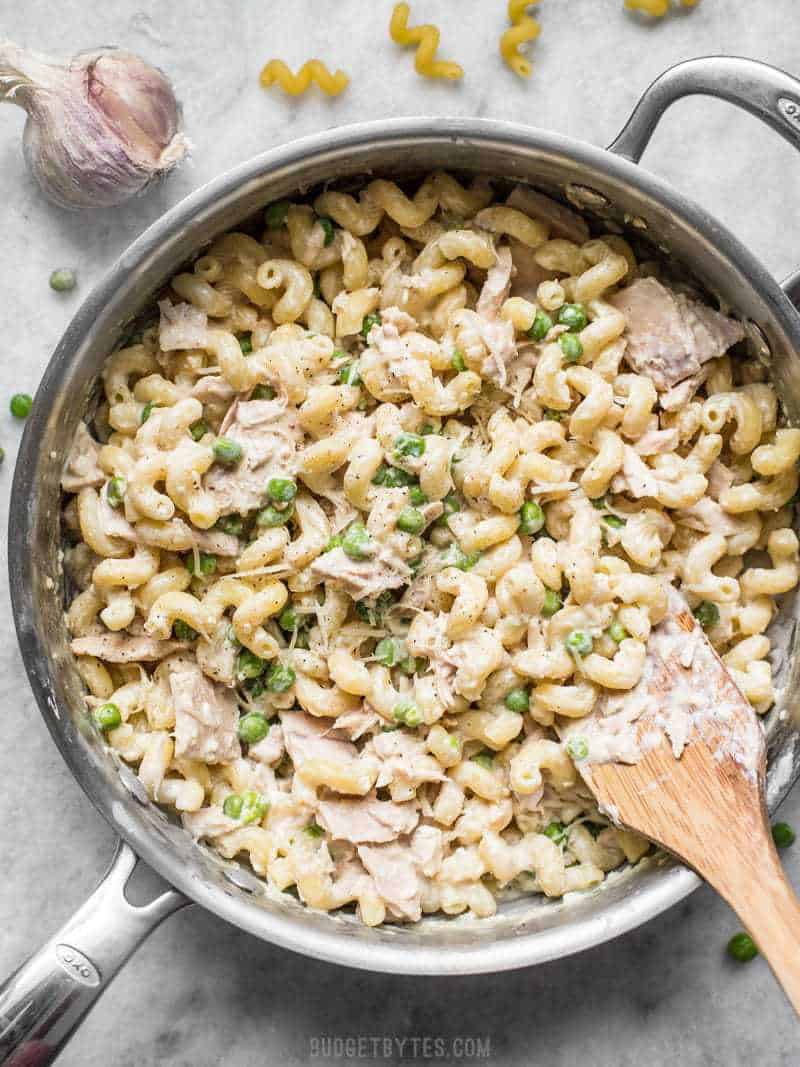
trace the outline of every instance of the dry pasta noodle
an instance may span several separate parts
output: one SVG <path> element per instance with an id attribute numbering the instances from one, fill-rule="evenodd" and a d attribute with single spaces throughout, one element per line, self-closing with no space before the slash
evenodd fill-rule
<path id="1" fill-rule="evenodd" d="M 671 6 L 671 0 L 625 0 L 625 7 L 630 10 L 642 12 L 651 16 L 660 18 L 668 14 Z M 695 7 L 699 2 L 699 0 L 680 0 L 682 6 L 688 8 Z"/>
<path id="2" fill-rule="evenodd" d="M 522 185 L 501 197 L 484 178 L 467 185 L 440 171 L 413 187 L 378 178 L 348 193 L 330 187 L 311 200 L 273 202 L 258 225 L 222 236 L 173 279 L 159 305 L 159 322 L 107 357 L 99 409 L 81 424 L 63 473 L 65 564 L 70 580 L 66 621 L 88 704 L 109 748 L 135 769 L 150 797 L 226 858 L 243 857 L 273 893 L 293 889 L 311 907 L 332 910 L 354 903 L 363 922 L 416 921 L 425 913 L 492 915 L 503 889 L 556 896 L 597 885 L 607 872 L 646 853 L 647 842 L 608 823 L 583 783 L 563 732 L 642 678 L 650 630 L 663 618 L 670 586 L 682 591 L 745 696 L 761 714 L 773 703 L 769 627 L 777 599 L 796 587 L 800 567 L 790 505 L 797 490 L 800 431 L 780 424 L 776 393 L 759 364 L 734 350 L 743 328 L 651 262 L 643 269 L 624 237 L 589 231 L 583 219 Z"/>
<path id="3" fill-rule="evenodd" d="M 304 94 L 314 81 L 327 96 L 337 96 L 349 85 L 349 78 L 341 69 L 331 73 L 323 61 L 316 59 L 307 60 L 294 75 L 287 65 L 280 59 L 272 59 L 264 65 L 260 75 L 260 83 L 266 89 L 277 83 L 284 92 L 292 97 Z"/>
<path id="4" fill-rule="evenodd" d="M 464 76 L 462 66 L 454 62 L 435 59 L 440 39 L 440 31 L 435 25 L 427 24 L 408 28 L 408 19 L 410 15 L 410 6 L 406 3 L 399 3 L 394 6 L 390 22 L 390 36 L 395 43 L 403 47 L 416 45 L 415 66 L 416 72 L 425 77 L 456 80 Z"/>
<path id="5" fill-rule="evenodd" d="M 500 41 L 500 52 L 505 63 L 518 75 L 523 78 L 529 78 L 532 71 L 530 60 L 519 52 L 520 46 L 537 38 L 541 30 L 539 23 L 527 14 L 527 9 L 537 4 L 539 0 L 509 0 L 507 9 L 508 19 L 512 24 L 502 35 Z"/>

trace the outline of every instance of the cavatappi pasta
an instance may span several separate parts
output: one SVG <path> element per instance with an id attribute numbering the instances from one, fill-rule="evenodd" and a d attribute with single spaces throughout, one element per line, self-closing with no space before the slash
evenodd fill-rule
<path id="1" fill-rule="evenodd" d="M 669 584 L 680 588 L 747 698 L 763 713 L 773 700 L 768 627 L 778 598 L 798 582 L 798 540 L 791 528 L 800 431 L 780 425 L 776 395 L 759 363 L 727 351 L 744 338 L 742 328 L 612 234 L 591 236 L 583 218 L 526 186 L 499 197 L 485 179 L 467 185 L 438 172 L 411 189 L 377 178 L 356 194 L 328 189 L 312 201 L 270 203 L 262 224 L 217 238 L 161 295 L 159 320 L 107 358 L 98 411 L 78 434 L 63 476 L 66 565 L 73 593 L 66 620 L 94 719 L 118 757 L 134 767 L 153 801 L 175 810 L 189 831 L 227 858 L 242 857 L 276 890 L 292 890 L 309 906 L 328 910 L 354 903 L 363 922 L 412 921 L 429 912 L 492 914 L 501 889 L 557 896 L 601 883 L 607 872 L 644 854 L 648 843 L 614 827 L 598 812 L 575 767 L 586 746 L 560 740 L 560 729 L 638 685 L 650 632 L 664 615 Z"/>

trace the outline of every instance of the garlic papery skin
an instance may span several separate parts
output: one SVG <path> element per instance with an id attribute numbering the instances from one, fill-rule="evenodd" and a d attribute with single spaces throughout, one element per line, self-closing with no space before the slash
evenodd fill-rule
<path id="1" fill-rule="evenodd" d="M 65 63 L 0 40 L 0 98 L 19 105 L 29 113 L 22 140 L 26 161 L 46 196 L 60 206 L 72 209 L 116 206 L 139 193 L 178 164 L 186 155 L 190 144 L 180 130 L 182 113 L 167 76 L 131 52 L 106 47 L 77 55 Z"/>

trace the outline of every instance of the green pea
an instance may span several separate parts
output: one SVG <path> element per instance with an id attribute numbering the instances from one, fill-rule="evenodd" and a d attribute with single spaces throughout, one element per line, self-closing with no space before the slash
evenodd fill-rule
<path id="1" fill-rule="evenodd" d="M 397 665 L 401 671 L 407 675 L 411 676 L 417 673 L 423 673 L 428 665 L 428 660 L 422 657 L 407 656 L 399 661 Z"/>
<path id="2" fill-rule="evenodd" d="M 259 677 L 264 671 L 266 667 L 265 662 L 249 649 L 243 648 L 239 654 L 237 662 L 237 677 L 241 680 L 246 680 Z"/>
<path id="3" fill-rule="evenodd" d="M 606 497 L 604 495 L 597 498 L 591 499 L 590 502 L 594 508 L 601 511 L 604 510 L 607 505 Z"/>
<path id="4" fill-rule="evenodd" d="M 241 816 L 243 804 L 242 797 L 236 794 L 230 794 L 225 799 L 223 806 L 223 812 L 227 817 L 238 820 Z"/>
<path id="5" fill-rule="evenodd" d="M 274 202 L 265 209 L 265 223 L 269 229 L 277 229 L 283 226 L 285 222 L 290 204 L 288 200 L 283 199 Z"/>
<path id="6" fill-rule="evenodd" d="M 331 219 L 320 215 L 317 219 L 318 223 L 323 230 L 325 235 L 324 240 L 324 246 L 327 247 L 332 243 L 335 237 L 335 228 Z"/>
<path id="7" fill-rule="evenodd" d="M 523 713 L 529 710 L 530 702 L 530 694 L 527 688 L 520 687 L 511 690 L 504 698 L 505 706 L 510 710 L 519 713 Z"/>
<path id="8" fill-rule="evenodd" d="M 588 323 L 588 316 L 582 304 L 571 304 L 567 303 L 560 308 L 557 317 L 558 323 L 567 327 L 570 332 L 577 332 L 585 328 Z"/>
<path id="9" fill-rule="evenodd" d="M 0 446 L 0 463 L 2 463 L 5 457 L 5 453 L 4 449 Z"/>
<path id="10" fill-rule="evenodd" d="M 446 551 L 442 553 L 441 559 L 442 567 L 454 567 L 463 571 L 471 570 L 480 558 L 481 553 L 477 552 L 467 555 L 456 542 L 450 545 Z"/>
<path id="11" fill-rule="evenodd" d="M 553 322 L 550 316 L 543 311 L 537 310 L 532 323 L 527 332 L 527 336 L 532 340 L 539 342 L 545 338 L 553 326 Z"/>
<path id="12" fill-rule="evenodd" d="M 372 479 L 372 484 L 390 488 L 395 488 L 411 486 L 417 484 L 417 480 L 415 476 L 406 471 L 401 468 L 382 464 Z"/>
<path id="13" fill-rule="evenodd" d="M 412 728 L 419 726 L 423 720 L 422 714 L 417 705 L 409 701 L 401 701 L 393 708 L 393 716 L 396 721 L 404 724 Z"/>
<path id="14" fill-rule="evenodd" d="M 538 502 L 532 501 L 526 501 L 522 506 L 519 513 L 520 522 L 519 529 L 520 533 L 531 536 L 538 532 L 543 528 L 545 521 L 545 516 L 542 507 Z"/>
<path id="15" fill-rule="evenodd" d="M 565 412 L 557 411 L 553 409 L 545 409 L 543 417 L 545 421 L 551 421 L 562 422 L 566 416 Z"/>
<path id="16" fill-rule="evenodd" d="M 425 436 L 438 433 L 435 428 L 431 423 L 424 423 L 420 429 L 420 435 Z"/>
<path id="17" fill-rule="evenodd" d="M 293 607 L 289 606 L 282 611 L 278 618 L 278 624 L 282 630 L 289 632 L 296 630 L 299 624 L 299 618 Z"/>
<path id="18" fill-rule="evenodd" d="M 267 490 L 267 494 L 270 499 L 277 503 L 291 503 L 295 498 L 297 494 L 297 485 L 293 480 L 286 478 L 272 478 L 268 480 Z"/>
<path id="19" fill-rule="evenodd" d="M 108 702 L 95 709 L 93 716 L 95 723 L 102 732 L 106 732 L 115 729 L 121 725 L 122 721 L 122 716 L 119 708 L 115 703 Z"/>
<path id="20" fill-rule="evenodd" d="M 313 839 L 321 839 L 324 835 L 324 830 L 314 821 L 305 826 L 303 832 Z"/>
<path id="21" fill-rule="evenodd" d="M 376 661 L 381 664 L 387 667 L 392 667 L 396 666 L 403 656 L 403 645 L 392 638 L 387 637 L 380 640 L 376 646 L 373 654 Z"/>
<path id="22" fill-rule="evenodd" d="M 255 744 L 262 740 L 266 737 L 269 730 L 269 725 L 265 716 L 258 712 L 251 712 L 240 718 L 238 726 L 238 735 L 240 740 L 248 744 Z"/>
<path id="23" fill-rule="evenodd" d="M 242 446 L 237 442 L 229 438 L 223 437 L 218 437 L 214 443 L 212 450 L 215 458 L 217 462 L 225 466 L 234 466 L 241 461 L 243 454 Z"/>
<path id="24" fill-rule="evenodd" d="M 563 823 L 556 821 L 551 821 L 544 830 L 544 834 L 553 840 L 556 844 L 560 844 L 567 836 L 567 830 Z"/>
<path id="25" fill-rule="evenodd" d="M 492 770 L 494 765 L 494 759 L 493 754 L 487 750 L 484 750 L 471 757 L 471 761 L 488 770 Z"/>
<path id="26" fill-rule="evenodd" d="M 572 653 L 579 656 L 586 656 L 591 652 L 593 644 L 592 637 L 585 631 L 574 629 L 567 634 L 565 641 L 565 647 Z"/>
<path id="27" fill-rule="evenodd" d="M 325 553 L 333 550 L 342 545 L 343 537 L 341 534 L 337 534 L 331 537 L 323 551 Z"/>
<path id="28" fill-rule="evenodd" d="M 456 348 L 451 357 L 451 365 L 453 369 L 458 372 L 463 372 L 467 369 L 463 353 L 460 349 Z"/>
<path id="29" fill-rule="evenodd" d="M 10 402 L 10 410 L 12 415 L 17 418 L 22 419 L 26 418 L 30 413 L 32 406 L 32 398 L 29 394 L 19 393 L 13 395 Z"/>
<path id="30" fill-rule="evenodd" d="M 264 383 L 259 383 L 253 390 L 251 394 L 251 400 L 273 400 L 276 394 L 273 387 Z"/>
<path id="31" fill-rule="evenodd" d="M 611 514 L 602 515 L 602 521 L 608 526 L 613 529 L 622 529 L 626 524 L 626 520 L 618 516 Z"/>
<path id="32" fill-rule="evenodd" d="M 199 574 L 203 576 L 207 577 L 215 573 L 217 565 L 216 555 L 199 552 Z M 195 575 L 198 569 L 196 566 L 194 552 L 189 552 L 185 558 L 185 565 L 190 574 Z"/>
<path id="33" fill-rule="evenodd" d="M 58 292 L 70 291 L 76 286 L 76 275 L 75 271 L 69 268 L 61 268 L 53 271 L 49 278 L 49 283 L 51 288 Z"/>
<path id="34" fill-rule="evenodd" d="M 241 515 L 233 513 L 219 518 L 216 523 L 216 528 L 227 534 L 237 537 L 241 536 L 243 529 L 243 521 Z"/>
<path id="35" fill-rule="evenodd" d="M 108 502 L 111 507 L 117 508 L 122 505 L 127 486 L 126 479 L 120 476 L 116 476 L 109 480 L 106 494 Z"/>
<path id="36" fill-rule="evenodd" d="M 428 497 L 417 484 L 409 488 L 409 499 L 412 505 L 417 506 L 421 506 L 428 503 Z"/>
<path id="37" fill-rule="evenodd" d="M 443 514 L 436 520 L 435 525 L 442 526 L 446 526 L 450 516 L 460 511 L 460 503 L 459 499 L 454 493 L 450 493 L 442 500 L 443 508 Z"/>
<path id="38" fill-rule="evenodd" d="M 575 334 L 569 333 L 564 333 L 559 338 L 559 344 L 562 350 L 564 362 L 569 364 L 578 362 L 583 354 L 583 347 L 581 341 Z"/>
<path id="39" fill-rule="evenodd" d="M 359 365 L 357 361 L 344 363 L 339 369 L 338 367 L 338 380 L 343 384 L 353 387 L 355 387 L 361 384 L 361 379 L 359 371 Z"/>
<path id="40" fill-rule="evenodd" d="M 360 331 L 361 335 L 365 341 L 368 339 L 368 334 L 373 327 L 381 324 L 381 316 L 378 312 L 365 315 L 362 321 L 362 326 Z"/>
<path id="41" fill-rule="evenodd" d="M 779 848 L 788 848 L 795 842 L 795 833 L 790 825 L 784 822 L 776 822 L 772 828 L 772 834 L 775 845 Z"/>
<path id="42" fill-rule="evenodd" d="M 150 401 L 145 403 L 140 414 L 140 425 L 146 423 L 150 416 L 155 406 L 154 402 Z"/>
<path id="43" fill-rule="evenodd" d="M 550 618 L 562 609 L 563 603 L 560 593 L 554 590 L 547 588 L 545 594 L 541 615 L 546 618 Z"/>
<path id="44" fill-rule="evenodd" d="M 173 625 L 173 634 L 176 639 L 182 641 L 195 641 L 199 636 L 198 632 L 195 630 L 182 619 L 176 619 Z"/>
<path id="45" fill-rule="evenodd" d="M 749 962 L 759 955 L 759 950 L 752 938 L 745 932 L 739 932 L 730 939 L 727 945 L 727 951 L 730 956 L 739 963 L 744 963 Z"/>
<path id="46" fill-rule="evenodd" d="M 613 620 L 606 631 L 611 640 L 618 644 L 630 636 L 628 632 L 622 624 L 617 620 Z"/>
<path id="47" fill-rule="evenodd" d="M 251 699 L 257 699 L 261 697 L 265 691 L 263 676 L 262 676 L 246 681 L 244 685 Z"/>
<path id="48" fill-rule="evenodd" d="M 257 513 L 255 522 L 257 526 L 271 528 L 287 524 L 293 513 L 293 506 L 282 509 L 278 509 L 272 505 L 268 505 Z"/>
<path id="49" fill-rule="evenodd" d="M 355 521 L 347 528 L 342 537 L 341 547 L 349 558 L 356 560 L 362 560 L 368 557 L 372 551 L 372 540 L 362 521 Z"/>
<path id="50" fill-rule="evenodd" d="M 394 602 L 394 595 L 390 590 L 386 590 L 371 600 L 360 600 L 355 603 L 355 609 L 360 618 L 370 626 L 378 626 L 382 624 L 384 614 Z"/>
<path id="51" fill-rule="evenodd" d="M 239 346 L 243 355 L 249 355 L 253 352 L 252 335 L 249 331 L 238 335 Z"/>
<path id="52" fill-rule="evenodd" d="M 241 796 L 242 801 L 241 818 L 242 823 L 246 825 L 259 822 L 263 819 L 269 809 L 269 805 L 265 797 L 254 791 L 246 791 Z"/>
<path id="53" fill-rule="evenodd" d="M 589 753 L 589 748 L 587 740 L 580 736 L 570 737 L 566 745 L 566 750 L 571 759 L 580 761 L 587 758 Z"/>
<path id="54" fill-rule="evenodd" d="M 703 601 L 694 608 L 693 614 L 704 630 L 712 628 L 718 624 L 720 619 L 720 614 L 718 606 L 712 602 L 708 601 Z"/>
<path id="55" fill-rule="evenodd" d="M 294 684 L 296 680 L 296 675 L 293 669 L 289 666 L 278 662 L 272 665 L 266 677 L 266 689 L 271 692 L 282 693 L 290 689 Z"/>
<path id="56" fill-rule="evenodd" d="M 189 428 L 189 433 L 194 441 L 198 441 L 202 439 L 202 437 L 210 431 L 209 425 L 203 418 L 193 423 Z"/>
<path id="57" fill-rule="evenodd" d="M 394 443 L 394 454 L 398 457 L 420 457 L 425 453 L 426 443 L 423 436 L 413 433 L 403 432 L 396 437 Z"/>
<path id="58" fill-rule="evenodd" d="M 397 520 L 397 528 L 403 532 L 414 535 L 421 533 L 425 526 L 425 519 L 422 513 L 414 507 L 405 507 L 400 513 Z"/>

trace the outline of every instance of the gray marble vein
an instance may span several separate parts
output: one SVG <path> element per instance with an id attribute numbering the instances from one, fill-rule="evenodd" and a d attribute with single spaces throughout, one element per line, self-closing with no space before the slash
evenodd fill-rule
<path id="1" fill-rule="evenodd" d="M 75 0 L 4 2 L 1 34 L 43 50 L 73 51 L 111 42 L 139 51 L 171 73 L 181 94 L 194 150 L 190 162 L 148 197 L 113 212 L 70 215 L 49 207 L 27 177 L 18 144 L 25 116 L 13 107 L 0 108 L 0 338 L 0 441 L 7 455 L 0 472 L 0 522 L 4 527 L 20 425 L 7 412 L 7 397 L 19 389 L 33 392 L 52 349 L 80 301 L 133 237 L 184 195 L 252 154 L 291 138 L 352 121 L 396 115 L 478 115 L 539 125 L 599 144 L 611 141 L 643 88 L 666 66 L 694 55 L 723 52 L 752 56 L 800 73 L 800 6 L 796 0 L 703 0 L 696 10 L 653 24 L 622 12 L 622 0 L 542 0 L 543 33 L 534 50 L 535 75 L 528 84 L 517 80 L 500 64 L 496 41 L 505 24 L 503 0 L 416 0 L 413 15 L 442 25 L 441 54 L 461 61 L 468 74 L 461 85 L 424 83 L 414 73 L 411 53 L 399 53 L 386 34 L 391 0 L 121 0 L 91 5 Z M 797 1023 L 761 959 L 743 968 L 725 959 L 724 944 L 740 924 L 706 888 L 647 926 L 577 957 L 510 974 L 446 979 L 403 978 L 348 972 L 258 942 L 195 907 L 172 917 L 130 962 L 61 1058 L 65 1067 L 202 1067 L 345 1062 L 347 1050 L 326 1045 L 323 1038 L 396 1038 L 363 1063 L 456 1062 L 455 1046 L 430 1046 L 428 1059 L 421 1039 L 477 1037 L 490 1042 L 490 1063 L 547 1067 L 655 1065 L 788 1067 L 799 1062 Z M 67 773 L 32 702 L 18 654 L 9 604 L 3 538 L 0 574 L 0 857 L 0 974 L 9 971 L 84 900 L 113 853 L 112 834 Z M 780 277 L 800 264 L 800 157 L 768 129 L 726 105 L 690 99 L 677 105 L 660 126 L 644 164 L 712 210 Z M 334 102 L 313 91 L 299 102 L 260 90 L 256 75 L 266 58 L 280 55 L 294 67 L 314 53 L 351 73 L 351 88 Z M 60 296 L 47 288 L 48 273 L 61 265 L 78 269 L 78 291 Z M 795 884 L 800 883 L 800 843 L 784 857 Z M 800 823 L 800 791 L 785 803 L 782 817 Z"/>

